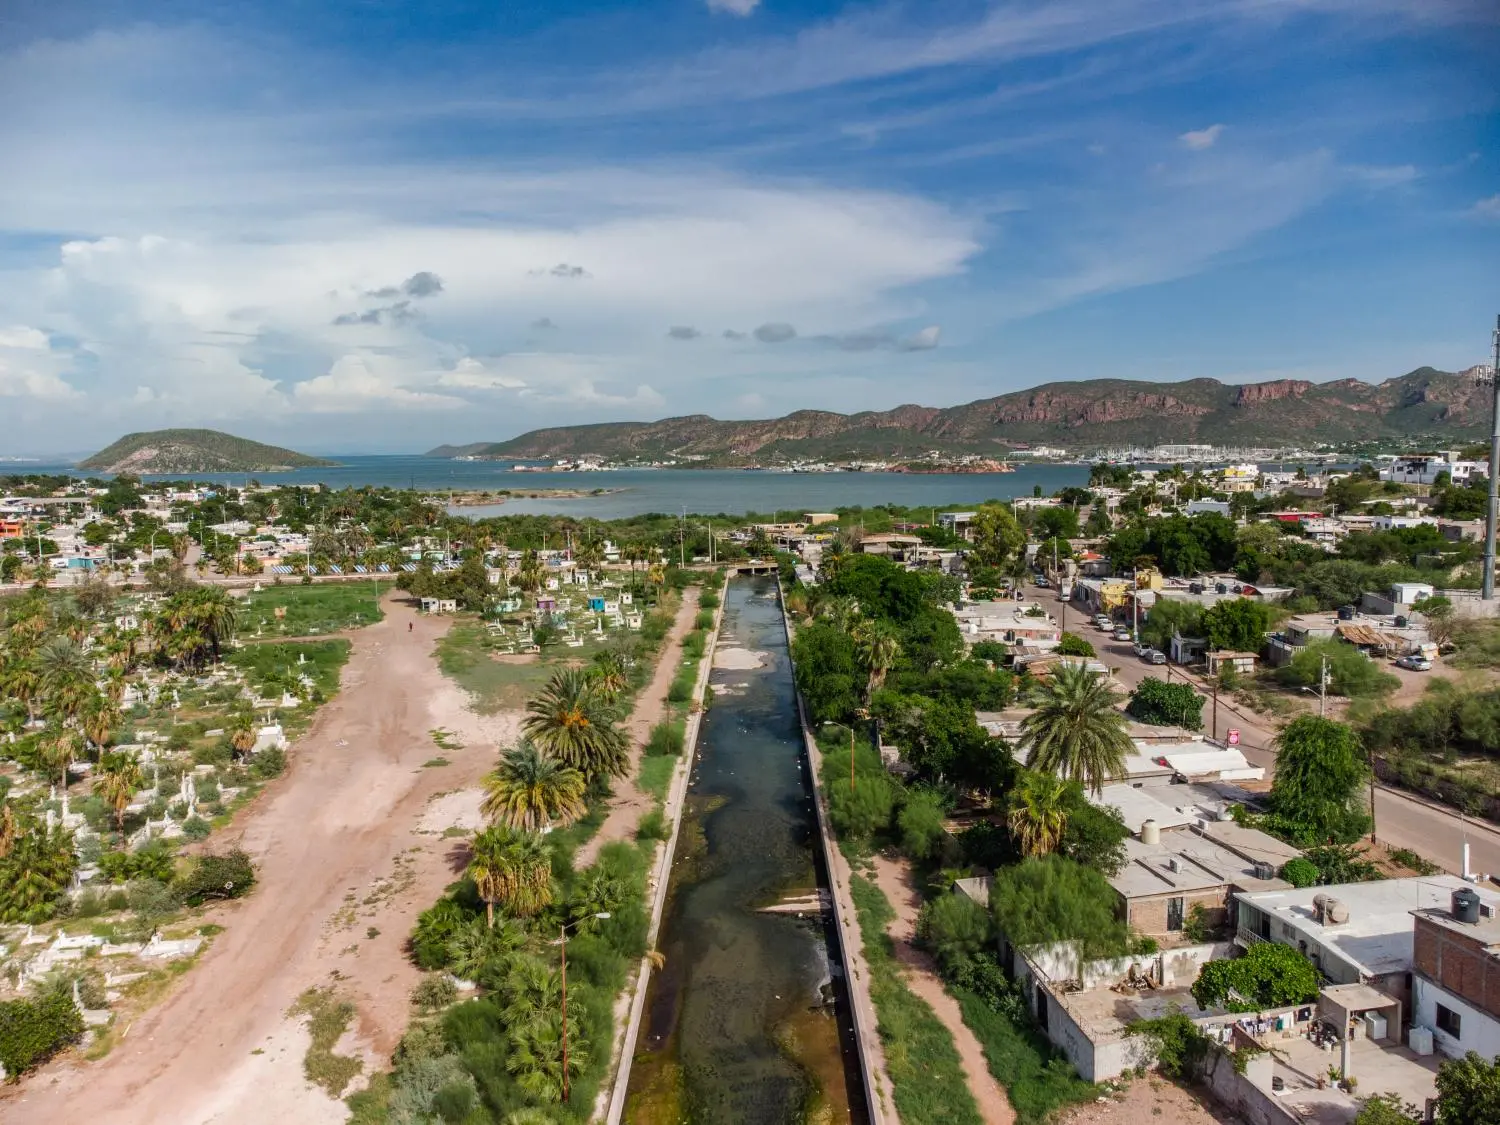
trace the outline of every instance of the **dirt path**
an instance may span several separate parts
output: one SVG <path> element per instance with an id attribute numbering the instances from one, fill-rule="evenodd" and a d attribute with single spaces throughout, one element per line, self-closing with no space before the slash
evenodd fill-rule
<path id="1" fill-rule="evenodd" d="M 466 695 L 442 676 L 431 652 L 450 621 L 423 617 L 389 597 L 384 621 L 356 633 L 339 694 L 290 754 L 290 770 L 214 844 L 226 848 L 238 839 L 259 866 L 259 886 L 245 901 L 228 905 L 216 919 L 227 927 L 167 999 L 123 1029 L 112 1053 L 96 1064 L 69 1062 L 33 1077 L 0 1102 L 0 1117 L 9 1125 L 94 1121 L 114 1125 L 236 1125 L 269 1122 L 319 1125 L 347 1120 L 347 1110 L 301 1075 L 307 1034 L 284 1014 L 305 988 L 334 983 L 358 1008 L 358 1023 L 338 1049 L 381 1065 L 408 1022 L 408 994 L 418 975 L 401 950 L 416 915 L 438 897 L 463 858 L 458 840 L 443 838 L 430 822 L 417 833 L 433 796 L 472 784 L 492 765 L 494 746 L 514 738 L 517 715 L 480 719 L 468 709 Z M 439 726 L 455 732 L 466 749 L 445 751 L 449 767 L 422 768 L 435 752 L 429 732 Z"/>
<path id="2" fill-rule="evenodd" d="M 655 803 L 655 796 L 640 790 L 636 783 L 644 747 L 653 726 L 664 718 L 667 712 L 667 691 L 681 666 L 684 637 L 691 631 L 699 606 L 699 587 L 691 587 L 686 590 L 651 681 L 642 690 L 625 726 L 633 747 L 627 778 L 616 781 L 608 813 L 599 831 L 580 848 L 575 858 L 575 867 L 581 869 L 593 863 L 606 843 L 633 838 L 639 819 L 648 813 Z"/>
<path id="3" fill-rule="evenodd" d="M 1215 1103 L 1201 1091 L 1191 1090 L 1153 1074 L 1147 1078 L 1132 1081 L 1124 1090 L 1101 1099 L 1064 1111 L 1058 1119 L 1060 1125 L 1136 1125 L 1156 1119 L 1176 1125 L 1242 1125 L 1241 1119 Z"/>
<path id="4" fill-rule="evenodd" d="M 921 894 L 912 886 L 909 862 L 876 855 L 874 859 L 877 885 L 895 910 L 896 916 L 887 929 L 897 960 L 904 966 L 906 982 L 914 993 L 928 1003 L 953 1036 L 971 1093 L 986 1125 L 1008 1125 L 1015 1120 L 1015 1114 L 1004 1091 L 990 1074 L 981 1044 L 963 1021 L 960 1006 L 945 990 L 930 957 L 913 946 L 917 918 L 922 903 Z"/>

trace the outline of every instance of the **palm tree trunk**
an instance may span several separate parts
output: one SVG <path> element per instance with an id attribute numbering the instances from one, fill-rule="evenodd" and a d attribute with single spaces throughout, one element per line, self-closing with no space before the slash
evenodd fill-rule
<path id="1" fill-rule="evenodd" d="M 494 902 L 491 900 L 486 900 L 487 922 L 487 928 L 493 929 L 494 921 Z"/>

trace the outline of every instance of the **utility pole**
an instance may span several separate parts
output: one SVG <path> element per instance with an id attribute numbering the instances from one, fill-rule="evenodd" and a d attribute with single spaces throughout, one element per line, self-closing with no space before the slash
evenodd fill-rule
<path id="1" fill-rule="evenodd" d="M 1494 600 L 1497 519 L 1500 515 L 1500 316 L 1496 316 L 1496 328 L 1493 335 L 1493 363 L 1488 379 L 1493 394 L 1492 409 L 1492 428 L 1488 469 L 1488 494 L 1482 588 L 1482 600 Z"/>
<path id="2" fill-rule="evenodd" d="M 1217 708 L 1218 686 L 1215 682 L 1212 691 L 1212 713 L 1210 735 L 1211 738 L 1217 738 Z"/>

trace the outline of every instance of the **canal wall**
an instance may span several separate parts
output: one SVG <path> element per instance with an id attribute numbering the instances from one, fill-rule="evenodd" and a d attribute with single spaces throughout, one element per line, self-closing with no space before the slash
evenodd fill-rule
<path id="1" fill-rule="evenodd" d="M 648 951 L 655 949 L 666 902 L 672 866 L 703 713 L 702 702 L 712 670 L 723 615 L 728 602 L 727 583 L 718 591 L 719 603 L 699 667 L 692 698 L 698 708 L 689 712 L 685 725 L 684 748 L 668 788 L 664 813 L 670 824 L 670 837 L 658 847 L 654 862 L 651 908 L 647 940 Z M 608 1125 L 620 1125 L 627 1098 L 631 1068 L 648 993 L 652 965 L 649 955 L 640 962 L 630 999 L 629 1012 L 609 1099 L 603 1116 Z M 601 1116 L 596 1106 L 595 1119 Z"/>
<path id="2" fill-rule="evenodd" d="M 833 902 L 840 958 L 845 974 L 857 1053 L 860 1061 L 869 1125 L 900 1125 L 891 1097 L 891 1085 L 886 1069 L 884 1051 L 877 1032 L 877 1018 L 869 991 L 870 972 L 863 953 L 863 941 L 850 891 L 850 869 L 831 832 L 826 796 L 821 783 L 822 754 L 809 726 L 801 692 L 794 687 L 800 727 L 809 764 L 820 845 Z M 795 686 L 795 663 L 790 656 L 794 632 L 784 603 L 784 592 L 778 577 L 778 596 Z"/>

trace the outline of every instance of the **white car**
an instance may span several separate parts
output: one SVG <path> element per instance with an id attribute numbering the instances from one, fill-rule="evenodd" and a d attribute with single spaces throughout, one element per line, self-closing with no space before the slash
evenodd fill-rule
<path id="1" fill-rule="evenodd" d="M 1425 672 L 1430 671 L 1433 665 L 1429 659 L 1419 654 L 1410 654 L 1399 658 L 1394 662 L 1397 666 L 1408 670 Z"/>
<path id="2" fill-rule="evenodd" d="M 1132 637 L 1130 630 L 1122 627 L 1115 630 L 1112 637 L 1116 641 L 1130 641 Z"/>

